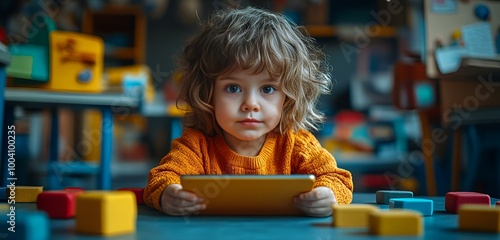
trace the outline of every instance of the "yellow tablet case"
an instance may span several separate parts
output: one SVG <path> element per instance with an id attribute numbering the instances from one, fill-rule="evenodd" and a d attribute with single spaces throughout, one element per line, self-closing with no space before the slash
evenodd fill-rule
<path id="1" fill-rule="evenodd" d="M 222 215 L 297 215 L 302 214 L 293 206 L 293 197 L 312 190 L 315 179 L 314 175 L 186 175 L 181 177 L 181 184 L 184 190 L 190 191 L 205 199 L 208 207 L 199 214 Z"/>

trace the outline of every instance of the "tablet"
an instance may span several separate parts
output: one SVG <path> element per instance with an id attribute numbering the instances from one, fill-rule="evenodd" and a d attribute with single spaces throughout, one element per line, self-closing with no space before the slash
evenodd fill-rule
<path id="1" fill-rule="evenodd" d="M 298 215 L 302 213 L 293 205 L 293 197 L 312 190 L 315 179 L 315 175 L 186 175 L 181 177 L 181 184 L 184 190 L 190 191 L 205 199 L 208 207 L 199 214 L 224 215 Z"/>

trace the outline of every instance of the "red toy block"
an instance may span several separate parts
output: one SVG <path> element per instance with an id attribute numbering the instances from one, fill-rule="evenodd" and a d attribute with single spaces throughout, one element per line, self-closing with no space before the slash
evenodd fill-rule
<path id="1" fill-rule="evenodd" d="M 496 206 L 500 206 L 500 200 L 496 202 Z"/>
<path id="2" fill-rule="evenodd" d="M 53 191 L 45 191 L 39 194 L 37 198 L 37 209 L 41 210 L 46 212 L 50 218 L 61 218 L 65 219 L 74 217 L 75 213 L 76 197 L 85 191 L 71 190 L 55 190 Z"/>
<path id="3" fill-rule="evenodd" d="M 80 187 L 65 187 L 64 190 L 71 191 L 84 191 L 84 189 Z"/>
<path id="4" fill-rule="evenodd" d="M 137 204 L 144 204 L 143 196 L 144 188 L 132 188 L 126 187 L 125 188 L 121 188 L 117 189 L 120 191 L 124 190 L 131 191 L 135 194 L 136 198 Z"/>
<path id="5" fill-rule="evenodd" d="M 445 207 L 446 211 L 453 213 L 457 213 L 458 210 L 461 204 L 483 204 L 490 205 L 490 196 L 486 194 L 474 192 L 448 192 L 445 197 Z"/>

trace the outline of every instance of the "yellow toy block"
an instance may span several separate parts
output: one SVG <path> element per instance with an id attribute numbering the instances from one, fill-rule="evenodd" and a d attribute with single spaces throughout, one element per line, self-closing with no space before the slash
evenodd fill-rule
<path id="1" fill-rule="evenodd" d="M 367 204 L 353 204 L 349 205 L 339 204 L 335 204 L 332 206 L 333 212 L 332 226 L 337 227 L 368 227 L 369 223 L 369 217 L 370 213 L 374 212 L 379 210 L 379 208 L 373 205 Z"/>
<path id="2" fill-rule="evenodd" d="M 369 230 L 370 234 L 382 236 L 407 236 L 422 235 L 423 231 L 423 225 L 422 216 L 419 212 L 408 210 L 391 210 L 387 211 L 378 211 L 370 213 L 369 218 Z"/>
<path id="3" fill-rule="evenodd" d="M 7 188 L 7 200 L 12 199 L 14 199 L 16 203 L 19 202 L 36 202 L 38 194 L 42 192 L 43 190 L 43 186 L 16 186 L 15 188 L 11 189 Z"/>
<path id="4" fill-rule="evenodd" d="M 86 92 L 100 92 L 104 90 L 105 86 L 103 79 L 104 43 L 102 39 L 96 36 L 81 33 L 58 31 L 52 31 L 50 35 L 50 80 L 42 87 L 44 88 L 56 90 Z"/>
<path id="5" fill-rule="evenodd" d="M 136 227 L 137 209 L 137 205 L 134 193 L 127 191 L 88 191 L 78 195 L 76 202 L 76 231 L 80 233 L 102 235 L 108 236 L 115 235 L 126 234 L 135 232 Z"/>
<path id="6" fill-rule="evenodd" d="M 459 221 L 459 229 L 467 231 L 475 231 L 496 232 L 500 232 L 500 207 L 493 207 L 488 205 L 480 204 L 464 204 L 459 207 L 458 213 Z"/>

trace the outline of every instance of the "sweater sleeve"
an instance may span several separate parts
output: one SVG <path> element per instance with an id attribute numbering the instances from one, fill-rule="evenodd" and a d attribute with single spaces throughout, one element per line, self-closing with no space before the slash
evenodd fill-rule
<path id="1" fill-rule="evenodd" d="M 160 201 L 163 190 L 170 184 L 180 184 L 180 177 L 183 175 L 193 175 L 204 174 L 204 168 L 202 156 L 203 146 L 207 146 L 206 139 L 200 132 L 193 130 L 187 129 L 180 138 L 173 140 L 171 149 L 167 154 L 160 162 L 159 165 L 150 170 L 147 184 L 144 190 L 144 195 L 143 197 L 146 205 L 162 211 Z"/>
<path id="2" fill-rule="evenodd" d="M 321 146 L 320 144 L 313 134 L 307 131 L 301 130 L 297 132 L 294 147 L 294 156 L 295 162 L 294 166 L 295 172 L 302 174 L 311 174 L 315 175 L 316 179 L 314 187 L 323 186 L 329 187 L 334 193 L 338 203 L 343 204 L 348 204 L 352 202 L 353 185 L 352 176 L 350 172 L 344 169 L 338 168 L 335 160 L 331 153 Z"/>

